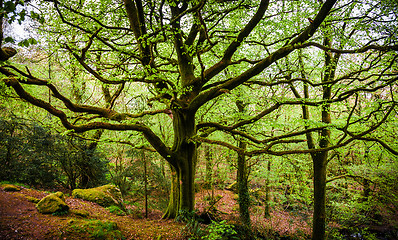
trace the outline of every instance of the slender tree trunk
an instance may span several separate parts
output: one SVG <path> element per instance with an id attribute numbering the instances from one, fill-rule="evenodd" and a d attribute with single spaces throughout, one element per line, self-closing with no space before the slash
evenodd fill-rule
<path id="1" fill-rule="evenodd" d="M 211 153 L 211 149 L 210 146 L 206 145 L 204 146 L 205 154 L 205 163 L 206 167 L 205 176 L 205 188 L 208 189 L 213 189 L 213 161 Z"/>
<path id="2" fill-rule="evenodd" d="M 248 169 L 247 160 L 244 154 L 238 153 L 237 166 L 237 176 L 238 194 L 239 212 L 240 216 L 240 220 L 244 225 L 247 231 L 250 232 L 251 230 L 251 223 L 249 207 L 250 207 L 250 198 L 248 186 Z M 239 100 L 235 102 L 239 112 L 244 112 L 245 104 Z M 247 144 L 243 141 L 239 139 L 238 147 L 241 149 L 246 149 Z"/>
<path id="3" fill-rule="evenodd" d="M 148 183 L 147 170 L 147 161 L 145 157 L 145 153 L 143 149 L 142 152 L 142 156 L 144 167 L 144 192 L 145 210 L 145 218 L 148 218 L 148 194 L 147 187 Z"/>
<path id="4" fill-rule="evenodd" d="M 265 198 L 265 204 L 264 217 L 266 218 L 270 217 L 270 176 L 269 178 L 271 167 L 271 162 L 272 161 L 268 160 L 267 169 L 267 176 L 265 186 L 266 195 Z"/>
<path id="5" fill-rule="evenodd" d="M 325 239 L 326 210 L 326 179 L 327 157 L 327 152 L 323 152 L 318 154 L 314 154 L 313 159 L 313 165 L 314 177 L 313 181 L 314 185 L 314 202 L 313 223 L 313 231 L 312 240 L 321 240 Z"/>
<path id="6" fill-rule="evenodd" d="M 242 154 L 238 154 L 237 173 L 238 196 L 239 208 L 240 219 L 241 221 L 244 225 L 247 230 L 251 230 L 251 223 L 249 207 L 250 207 L 250 198 L 248 186 L 248 168 L 246 159 L 244 155 Z M 246 147 L 246 143 L 241 141 L 239 143 L 239 147 L 243 149 L 247 148 Z"/>

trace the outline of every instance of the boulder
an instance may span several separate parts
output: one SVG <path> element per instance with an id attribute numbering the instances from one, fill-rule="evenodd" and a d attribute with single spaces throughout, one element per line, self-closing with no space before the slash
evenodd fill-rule
<path id="1" fill-rule="evenodd" d="M 58 192 L 49 195 L 40 200 L 36 205 L 36 207 L 40 213 L 47 214 L 51 214 L 51 213 L 68 211 L 69 210 L 69 206 L 65 203 L 65 198 L 62 192 Z"/>
<path id="2" fill-rule="evenodd" d="M 122 197 L 119 189 L 113 185 L 106 185 L 98 187 L 87 189 L 77 189 L 73 190 L 72 195 L 73 197 L 78 198 L 89 201 L 94 202 L 100 205 L 100 206 L 107 207 L 114 205 L 123 207 L 122 201 Z"/>

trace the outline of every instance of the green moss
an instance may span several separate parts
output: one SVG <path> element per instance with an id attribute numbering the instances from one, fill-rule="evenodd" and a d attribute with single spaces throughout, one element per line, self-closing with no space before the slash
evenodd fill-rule
<path id="1" fill-rule="evenodd" d="M 57 192 L 53 194 L 62 200 L 65 201 L 66 200 L 64 194 L 62 192 L 58 191 L 59 192 Z"/>
<path id="2" fill-rule="evenodd" d="M 26 199 L 30 202 L 35 203 L 37 203 L 41 200 L 34 197 L 29 196 L 25 196 Z"/>
<path id="3" fill-rule="evenodd" d="M 121 209 L 117 206 L 113 205 L 108 207 L 107 206 L 107 210 L 110 210 L 108 211 L 119 216 L 122 216 L 127 214 Z"/>
<path id="4" fill-rule="evenodd" d="M 12 185 L 24 188 L 29 188 L 29 186 L 25 184 L 15 182 L 5 181 L 0 181 L 0 186 L 2 187 L 6 185 Z"/>
<path id="5" fill-rule="evenodd" d="M 115 186 L 111 185 L 105 185 L 100 187 L 88 189 L 77 189 L 73 190 L 72 195 L 73 197 L 97 203 L 102 206 L 104 207 L 108 207 L 113 205 L 117 205 L 121 204 L 117 201 L 121 201 L 121 196 L 120 192 Z"/>
<path id="6" fill-rule="evenodd" d="M 71 212 L 76 215 L 80 217 L 86 218 L 87 217 L 90 215 L 88 211 L 84 210 L 72 210 Z"/>
<path id="7" fill-rule="evenodd" d="M 66 232 L 73 238 L 74 235 L 82 237 L 82 234 L 88 234 L 88 237 L 95 239 L 124 239 L 123 234 L 119 231 L 116 223 L 111 221 L 103 220 L 86 220 L 72 219 L 69 220 L 66 228 Z"/>
<path id="8" fill-rule="evenodd" d="M 22 190 L 17 186 L 9 184 L 4 184 L 3 186 L 3 190 L 9 192 L 14 192 Z"/>
<path id="9" fill-rule="evenodd" d="M 48 214 L 47 213 L 65 212 L 69 210 L 69 206 L 67 205 L 63 199 L 65 199 L 62 193 L 58 191 L 58 193 L 51 194 L 45 197 L 39 201 L 36 205 L 36 207 L 40 213 Z"/>

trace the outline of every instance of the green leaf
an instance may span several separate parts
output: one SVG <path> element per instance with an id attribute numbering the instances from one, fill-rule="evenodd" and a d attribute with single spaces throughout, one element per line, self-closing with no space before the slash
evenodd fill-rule
<path id="1" fill-rule="evenodd" d="M 11 37 L 6 37 L 4 40 L 5 43 L 15 43 L 15 40 Z"/>
<path id="2" fill-rule="evenodd" d="M 18 46 L 24 47 L 28 47 L 28 46 L 37 44 L 38 43 L 37 40 L 36 40 L 33 38 L 28 38 L 30 39 L 25 39 L 18 43 Z"/>
<path id="3" fill-rule="evenodd" d="M 14 2 L 10 1 L 4 3 L 4 8 L 3 8 L 7 13 L 14 12 L 16 9 L 16 4 L 15 6 Z"/>

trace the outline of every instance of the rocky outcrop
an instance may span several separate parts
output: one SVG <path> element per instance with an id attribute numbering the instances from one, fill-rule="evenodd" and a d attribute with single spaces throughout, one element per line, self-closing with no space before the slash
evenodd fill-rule
<path id="1" fill-rule="evenodd" d="M 58 212 L 64 212 L 69 210 L 69 206 L 65 203 L 65 197 L 63 193 L 62 192 L 58 192 L 49 195 L 40 200 L 36 205 L 36 207 L 40 213 L 46 214 L 50 214 Z"/>

